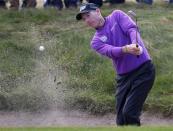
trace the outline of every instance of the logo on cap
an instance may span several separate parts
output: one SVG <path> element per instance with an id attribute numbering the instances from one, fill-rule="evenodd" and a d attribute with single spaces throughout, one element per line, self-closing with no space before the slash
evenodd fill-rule
<path id="1" fill-rule="evenodd" d="M 86 7 L 86 5 L 84 5 L 80 7 L 80 12 L 84 10 Z"/>

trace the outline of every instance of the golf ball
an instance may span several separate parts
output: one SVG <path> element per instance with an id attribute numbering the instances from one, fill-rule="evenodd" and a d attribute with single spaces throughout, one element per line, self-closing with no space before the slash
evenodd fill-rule
<path id="1" fill-rule="evenodd" d="M 45 47 L 43 46 L 39 46 L 39 50 L 42 51 L 46 50 L 45 49 Z"/>

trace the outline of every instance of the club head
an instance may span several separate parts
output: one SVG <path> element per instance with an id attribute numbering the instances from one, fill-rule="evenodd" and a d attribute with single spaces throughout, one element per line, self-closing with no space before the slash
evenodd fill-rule
<path id="1" fill-rule="evenodd" d="M 128 14 L 134 17 L 137 17 L 136 13 L 134 11 L 130 10 L 129 9 Z"/>

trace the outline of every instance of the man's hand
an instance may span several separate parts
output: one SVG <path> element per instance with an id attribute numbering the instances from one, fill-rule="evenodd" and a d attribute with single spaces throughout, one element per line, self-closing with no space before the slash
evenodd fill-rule
<path id="1" fill-rule="evenodd" d="M 127 45 L 122 47 L 122 51 L 125 53 L 127 53 L 135 55 L 141 55 L 143 52 L 143 48 L 142 47 L 138 45 L 138 48 L 136 45 L 138 44 L 129 44 L 131 45 Z"/>

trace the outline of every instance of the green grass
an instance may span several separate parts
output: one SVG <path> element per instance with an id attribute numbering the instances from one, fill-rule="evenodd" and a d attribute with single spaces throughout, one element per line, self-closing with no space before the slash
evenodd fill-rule
<path id="1" fill-rule="evenodd" d="M 94 30 L 87 27 L 81 22 L 76 22 L 75 17 L 77 10 L 67 10 L 59 11 L 52 9 L 42 10 L 44 9 L 29 9 L 31 10 L 13 11 L 1 10 L 0 17 L 0 88 L 0 109 L 3 110 L 31 110 L 30 111 L 42 109 L 52 104 L 57 107 L 62 102 L 66 108 L 78 108 L 89 111 L 93 113 L 99 113 L 114 112 L 115 102 L 114 93 L 115 91 L 114 86 L 117 84 L 114 82 L 115 76 L 111 61 L 109 59 L 101 57 L 91 50 L 89 44 L 93 34 L 94 34 Z M 173 38 L 173 13 L 172 6 L 157 4 L 152 6 L 140 5 L 140 7 L 131 3 L 127 3 L 123 5 L 117 5 L 110 7 L 105 6 L 102 8 L 102 12 L 105 16 L 115 9 L 121 9 L 126 12 L 129 10 L 135 10 L 138 16 L 138 22 L 142 35 L 156 67 L 157 77 L 153 88 L 145 104 L 145 110 L 164 114 L 165 116 L 169 116 L 173 114 L 172 104 L 173 84 L 173 72 L 172 68 L 173 64 L 172 44 Z M 46 48 L 44 52 L 39 52 L 38 47 L 43 44 Z"/>
<path id="2" fill-rule="evenodd" d="M 86 128 L 82 127 L 61 127 L 57 128 L 0 128 L 0 131 L 140 131 L 138 130 L 143 131 L 171 131 L 173 128 L 171 127 L 139 127 L 141 128 L 137 127 L 93 127 L 95 128 L 89 127 L 84 127 Z"/>

